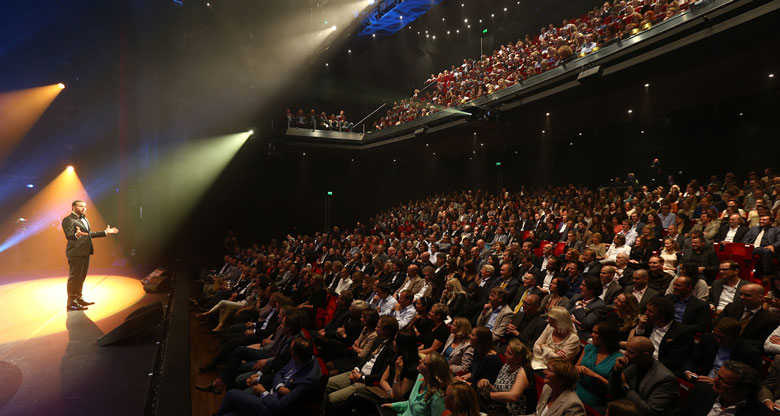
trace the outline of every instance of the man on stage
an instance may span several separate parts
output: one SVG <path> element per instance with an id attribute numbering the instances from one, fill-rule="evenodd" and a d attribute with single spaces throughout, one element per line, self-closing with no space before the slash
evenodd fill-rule
<path id="1" fill-rule="evenodd" d="M 87 209 L 86 203 L 81 200 L 77 200 L 72 203 L 72 213 L 64 218 L 62 222 L 62 228 L 67 240 L 66 253 L 69 266 L 69 274 L 67 283 L 68 301 L 66 311 L 73 311 L 86 310 L 87 306 L 95 303 L 85 301 L 82 296 L 82 287 L 88 271 L 90 255 L 94 253 L 92 238 L 105 237 L 109 234 L 117 234 L 119 230 L 108 225 L 104 231 L 91 232 L 91 227 L 85 216 Z"/>

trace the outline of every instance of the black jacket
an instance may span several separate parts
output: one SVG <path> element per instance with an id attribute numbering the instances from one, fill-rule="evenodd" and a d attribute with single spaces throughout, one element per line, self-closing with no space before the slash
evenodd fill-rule
<path id="1" fill-rule="evenodd" d="M 66 257 L 88 256 L 94 254 L 94 250 L 92 240 L 94 238 L 106 237 L 105 231 L 91 232 L 87 218 L 80 218 L 74 212 L 62 219 L 61 226 L 67 240 L 66 251 Z M 88 232 L 88 235 L 77 239 L 75 235 L 76 231 L 77 226 L 84 232 Z"/>

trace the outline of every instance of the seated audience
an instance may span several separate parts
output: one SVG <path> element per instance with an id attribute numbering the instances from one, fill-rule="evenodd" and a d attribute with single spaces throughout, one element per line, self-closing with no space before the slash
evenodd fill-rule
<path id="1" fill-rule="evenodd" d="M 640 318 L 633 335 L 646 337 L 653 343 L 653 358 L 657 359 L 667 368 L 677 373 L 682 373 L 682 366 L 686 358 L 694 346 L 694 334 L 689 328 L 674 320 L 674 306 L 669 300 L 658 297 L 649 302 L 644 314 Z"/>
<path id="2" fill-rule="evenodd" d="M 473 328 L 468 320 L 463 317 L 456 317 L 450 327 L 450 334 L 444 346 L 442 354 L 448 362 L 454 374 L 467 373 L 471 367 L 474 355 L 474 348 L 471 344 L 470 337 Z"/>
<path id="3" fill-rule="evenodd" d="M 409 400 L 383 404 L 382 406 L 390 409 L 399 415 L 408 416 L 435 416 L 440 415 L 445 411 L 444 402 L 444 393 L 449 385 L 453 382 L 453 376 L 445 359 L 436 351 L 421 360 L 417 368 L 419 375 L 410 393 Z"/>
<path id="4" fill-rule="evenodd" d="M 494 287 L 490 292 L 489 301 L 484 306 L 482 312 L 477 320 L 476 326 L 484 326 L 491 330 L 494 341 L 498 341 L 505 335 L 507 326 L 514 314 L 509 306 L 505 303 L 506 294 L 505 289 L 498 287 Z"/>
<path id="5" fill-rule="evenodd" d="M 251 392 L 235 389 L 229 390 L 224 398 L 217 415 L 235 415 L 250 414 L 268 416 L 278 415 L 288 413 L 302 400 L 318 399 L 310 396 L 321 376 L 319 362 L 313 355 L 313 345 L 310 341 L 302 337 L 296 337 L 291 344 L 291 359 L 274 377 L 269 389 L 259 383 L 252 386 Z"/>
<path id="6" fill-rule="evenodd" d="M 695 382 L 712 383 L 723 363 L 728 360 L 743 362 L 757 369 L 761 369 L 761 355 L 758 350 L 749 343 L 745 342 L 740 336 L 741 327 L 739 322 L 731 318 L 720 318 L 714 328 L 712 332 L 704 334 L 698 344 L 684 365 L 684 377 L 690 381 Z"/>
<path id="7" fill-rule="evenodd" d="M 620 352 L 620 336 L 617 328 L 605 321 L 600 321 L 592 330 L 592 342 L 585 346 L 583 353 L 580 357 L 576 367 L 580 377 L 576 390 L 577 394 L 583 403 L 598 410 L 603 410 L 606 404 L 609 381 L 616 359 L 623 356 Z"/>
<path id="8" fill-rule="evenodd" d="M 544 368 L 547 362 L 554 358 L 563 358 L 572 362 L 580 350 L 580 342 L 570 314 L 567 310 L 560 307 L 554 307 L 549 311 L 547 320 L 548 324 L 534 345 L 533 350 L 533 369 Z"/>
<path id="9" fill-rule="evenodd" d="M 674 409 L 678 393 L 678 384 L 674 374 L 660 362 L 654 358 L 655 348 L 649 338 L 638 336 L 628 340 L 625 356 L 616 359 L 609 383 L 609 393 L 613 400 L 625 398 L 631 401 L 641 410 L 642 414 L 649 416 L 659 416 L 671 414 Z"/>
<path id="10" fill-rule="evenodd" d="M 494 383 L 486 379 L 480 380 L 477 385 L 482 391 L 486 391 L 489 402 L 487 408 L 482 410 L 490 414 L 499 413 L 514 416 L 525 415 L 536 408 L 536 392 L 534 376 L 530 367 L 531 353 L 519 340 L 514 339 L 509 342 L 505 352 L 505 361 Z"/>
<path id="11" fill-rule="evenodd" d="M 546 366 L 544 372 L 544 386 L 539 397 L 536 409 L 535 416 L 582 416 L 586 414 L 583 404 L 577 395 L 574 389 L 579 377 L 577 370 L 570 361 L 560 358 L 556 358 L 549 361 Z"/>
<path id="12" fill-rule="evenodd" d="M 577 329 L 578 335 L 582 340 L 588 340 L 592 329 L 595 324 L 605 319 L 607 314 L 607 308 L 600 296 L 602 289 L 602 285 L 599 278 L 590 276 L 583 280 L 580 286 L 581 293 L 572 297 L 572 305 L 569 310 L 572 315 L 572 319 Z"/>

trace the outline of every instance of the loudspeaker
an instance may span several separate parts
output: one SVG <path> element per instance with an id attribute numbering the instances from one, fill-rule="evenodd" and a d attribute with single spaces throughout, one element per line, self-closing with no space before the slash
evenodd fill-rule
<path id="1" fill-rule="evenodd" d="M 141 334 L 155 327 L 161 323 L 163 319 L 163 306 L 161 302 L 158 302 L 142 307 L 132 312 L 123 323 L 108 333 L 97 339 L 98 346 L 105 346 L 115 344 Z"/>
<path id="2" fill-rule="evenodd" d="M 169 277 L 167 277 L 167 271 L 161 268 L 157 268 L 144 279 L 141 281 L 143 285 L 144 291 L 148 293 L 157 293 L 169 291 L 171 288 L 171 281 Z"/>

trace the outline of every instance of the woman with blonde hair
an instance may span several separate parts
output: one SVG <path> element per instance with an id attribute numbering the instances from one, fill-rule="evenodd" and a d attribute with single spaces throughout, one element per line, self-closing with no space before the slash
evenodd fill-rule
<path id="1" fill-rule="evenodd" d="M 570 314 L 566 309 L 557 306 L 550 309 L 548 313 L 548 325 L 537 340 L 533 348 L 533 368 L 544 368 L 547 362 L 554 358 L 562 358 L 571 361 L 575 359 L 580 347 L 580 342 Z"/>
<path id="2" fill-rule="evenodd" d="M 620 341 L 622 346 L 628 338 L 630 332 L 638 323 L 640 313 L 639 304 L 636 298 L 633 294 L 627 293 L 620 293 L 615 299 L 613 303 L 615 308 L 615 314 L 608 314 L 608 322 L 612 324 L 618 331 Z"/>
<path id="3" fill-rule="evenodd" d="M 465 373 L 470 369 L 474 355 L 474 348 L 471 344 L 470 339 L 470 335 L 472 331 L 471 323 L 465 317 L 456 317 L 450 327 L 451 334 L 445 343 L 442 354 L 448 361 L 451 369 L 454 374 Z"/>
<path id="4" fill-rule="evenodd" d="M 439 416 L 445 411 L 444 400 L 444 393 L 449 385 L 454 381 L 449 365 L 442 355 L 437 352 L 433 352 L 421 360 L 417 368 L 419 374 L 416 382 L 411 391 L 407 401 L 383 404 L 383 406 L 392 410 L 398 415 L 407 416 Z"/>
<path id="5" fill-rule="evenodd" d="M 447 280 L 445 286 L 440 302 L 445 304 L 448 308 L 450 317 L 454 317 L 462 315 L 463 308 L 465 307 L 466 293 L 463 289 L 462 286 L 457 278 L 452 278 Z"/>
<path id="6" fill-rule="evenodd" d="M 530 350 L 518 339 L 514 338 L 509 341 L 505 353 L 505 361 L 493 385 L 488 379 L 483 379 L 478 382 L 478 386 L 490 401 L 488 414 L 498 413 L 513 416 L 526 415 L 536 407 L 536 397 L 535 380 L 530 366 L 532 355 Z"/>
<path id="7" fill-rule="evenodd" d="M 586 416 L 584 405 L 574 391 L 574 387 L 579 378 L 579 374 L 571 362 L 560 358 L 549 360 L 544 371 L 544 386 L 540 395 L 536 409 L 535 416 Z"/>

